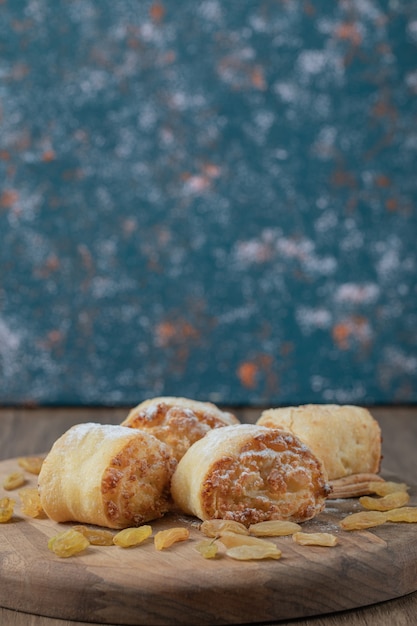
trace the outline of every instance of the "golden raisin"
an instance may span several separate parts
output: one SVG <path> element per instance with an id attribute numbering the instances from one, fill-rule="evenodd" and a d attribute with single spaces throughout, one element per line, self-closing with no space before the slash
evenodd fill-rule
<path id="1" fill-rule="evenodd" d="M 282 554 L 280 550 L 272 543 L 273 547 L 269 546 L 255 545 L 244 545 L 232 547 L 226 550 L 226 555 L 234 559 L 241 560 L 257 560 L 270 558 L 277 559 L 281 558 Z"/>
<path id="2" fill-rule="evenodd" d="M 0 523 L 6 523 L 12 518 L 14 510 L 15 501 L 12 499 L 6 497 L 1 499 L 0 500 Z"/>
<path id="3" fill-rule="evenodd" d="M 195 549 L 205 558 L 209 559 L 211 558 L 215 558 L 218 552 L 218 547 L 214 540 L 202 540 L 195 545 Z"/>
<path id="4" fill-rule="evenodd" d="M 30 473 L 37 475 L 39 474 L 44 460 L 44 458 L 39 456 L 29 456 L 27 457 L 21 457 L 18 459 L 18 463 L 21 468 Z"/>
<path id="5" fill-rule="evenodd" d="M 122 548 L 126 548 L 138 545 L 143 542 L 152 535 L 152 527 L 149 525 L 141 525 L 143 526 L 132 528 L 127 528 L 120 531 L 114 536 L 112 540 L 114 544 Z"/>
<path id="6" fill-rule="evenodd" d="M 301 530 L 301 526 L 293 522 L 282 520 L 269 520 L 250 525 L 249 530 L 250 534 L 257 537 L 266 536 L 284 536 L 291 535 L 296 532 Z"/>
<path id="7" fill-rule="evenodd" d="M 330 533 L 320 532 L 314 533 L 310 533 L 298 532 L 293 534 L 293 541 L 300 545 L 331 547 L 337 545 L 338 541 L 336 536 Z"/>
<path id="8" fill-rule="evenodd" d="M 188 539 L 190 534 L 188 529 L 181 527 L 175 527 L 169 529 L 160 531 L 155 535 L 154 540 L 154 545 L 157 550 L 161 550 L 169 547 L 175 543 L 180 541 L 184 541 Z"/>
<path id="9" fill-rule="evenodd" d="M 88 540 L 80 533 L 72 529 L 70 529 L 51 538 L 48 542 L 48 548 L 55 553 L 58 557 L 67 558 L 83 551 L 90 545 Z"/>
<path id="10" fill-rule="evenodd" d="M 386 520 L 390 522 L 400 522 L 417 523 L 417 507 L 404 507 L 406 506 L 400 508 L 391 510 L 386 513 Z"/>
<path id="11" fill-rule="evenodd" d="M 249 535 L 249 530 L 241 523 L 233 520 L 213 519 L 211 520 L 206 520 L 201 524 L 200 529 L 206 536 L 211 537 L 216 537 L 220 535 L 225 532 L 233 532 L 238 534 Z"/>
<path id="12" fill-rule="evenodd" d="M 373 482 L 371 481 L 369 484 L 369 492 L 375 494 L 379 496 L 385 496 L 392 493 L 398 492 L 409 491 L 409 486 L 404 483 L 391 482 L 393 481 Z"/>
<path id="13" fill-rule="evenodd" d="M 396 492 L 390 493 L 385 496 L 379 498 L 375 498 L 367 496 L 360 497 L 359 500 L 360 504 L 365 508 L 369 510 L 378 511 L 388 511 L 392 509 L 401 507 L 405 505 L 409 501 L 410 497 L 407 492 L 403 491 Z"/>
<path id="14" fill-rule="evenodd" d="M 77 531 L 84 535 L 88 540 L 91 545 L 95 545 L 108 546 L 114 545 L 113 540 L 113 533 L 106 530 L 89 528 L 85 526 L 81 525 L 73 526 L 73 530 Z"/>
<path id="15" fill-rule="evenodd" d="M 32 488 L 28 487 L 19 491 L 19 497 L 21 501 L 21 507 L 22 513 L 33 518 L 41 517 L 45 515 L 41 504 L 40 499 L 39 493 L 37 488 Z"/>
<path id="16" fill-rule="evenodd" d="M 380 525 L 386 522 L 386 513 L 377 511 L 363 511 L 356 513 L 352 514 L 343 519 L 340 523 L 341 528 L 345 530 L 361 530 Z"/>
<path id="17" fill-rule="evenodd" d="M 5 479 L 3 483 L 3 488 L 8 491 L 16 489 L 24 485 L 26 482 L 25 475 L 21 472 L 15 472 L 8 475 Z"/>

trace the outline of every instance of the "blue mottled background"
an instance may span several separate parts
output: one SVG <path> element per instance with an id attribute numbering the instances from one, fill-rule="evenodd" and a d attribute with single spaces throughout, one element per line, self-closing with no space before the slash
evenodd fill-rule
<path id="1" fill-rule="evenodd" d="M 163 0 L 159 2 L 127 0 L 0 0 L 0 403 L 9 404 L 131 405 L 153 395 L 175 394 L 227 404 L 287 404 L 307 402 L 410 403 L 417 402 L 417 214 L 417 3 L 396 0 L 282 1 Z"/>

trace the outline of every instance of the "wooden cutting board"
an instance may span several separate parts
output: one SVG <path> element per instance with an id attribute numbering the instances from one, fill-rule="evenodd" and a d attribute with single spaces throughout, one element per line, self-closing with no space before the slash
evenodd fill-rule
<path id="1" fill-rule="evenodd" d="M 33 519 L 23 516 L 17 503 L 13 520 L 0 526 L 0 605 L 7 608 L 50 617 L 93 622 L 133 625 L 205 625 L 253 623 L 304 617 L 359 607 L 401 596 L 417 589 L 417 524 L 388 524 L 366 531 L 345 532 L 337 524 L 347 514 L 361 509 L 357 499 L 328 501 L 326 510 L 315 519 L 304 524 L 303 530 L 332 532 L 338 536 L 339 544 L 333 548 L 299 546 L 289 537 L 273 539 L 283 552 L 280 560 L 241 562 L 223 555 L 213 560 L 204 559 L 195 549 L 196 542 L 202 538 L 195 518 L 170 516 L 152 524 L 154 531 L 178 525 L 189 527 L 191 534 L 190 539 L 163 551 L 155 551 L 152 538 L 140 546 L 128 549 L 92 546 L 83 553 L 66 559 L 56 557 L 47 547 L 48 538 L 67 528 L 72 524 L 58 524 L 46 519 Z M 18 469 L 17 459 L 0 462 L 0 486 L 7 475 Z M 19 500 L 16 492 L 6 492 L 0 487 L 0 497 L 9 496 Z M 411 504 L 417 504 L 417 490 L 411 488 Z M 28 475 L 30 485 L 36 485 L 36 477 Z"/>

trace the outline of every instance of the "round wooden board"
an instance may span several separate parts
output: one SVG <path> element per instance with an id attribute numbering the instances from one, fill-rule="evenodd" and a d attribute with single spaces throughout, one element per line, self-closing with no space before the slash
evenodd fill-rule
<path id="1" fill-rule="evenodd" d="M 337 535 L 339 543 L 333 548 L 299 546 L 289 537 L 273 539 L 282 551 L 282 559 L 248 562 L 236 561 L 224 555 L 214 559 L 204 559 L 195 549 L 195 543 L 203 538 L 198 529 L 197 519 L 181 516 L 169 516 L 152 524 L 154 531 L 179 525 L 188 527 L 191 532 L 190 540 L 176 544 L 167 550 L 156 551 L 151 538 L 141 546 L 128 549 L 92 546 L 83 553 L 66 559 L 56 557 L 47 547 L 48 538 L 67 528 L 72 524 L 58 524 L 46 519 L 32 519 L 21 514 L 18 494 L 0 488 L 0 497 L 13 497 L 17 502 L 14 516 L 10 522 L 0 525 L 0 605 L 6 608 L 57 618 L 102 623 L 114 623 L 130 625 L 204 625 L 253 623 L 304 617 L 359 607 L 401 596 L 417 589 L 417 529 L 415 524 L 388 524 L 366 531 L 345 532 L 340 529 L 337 522 L 346 515 L 361 509 L 357 499 L 328 501 L 326 510 L 315 519 L 304 524 L 303 530 L 331 532 Z M 0 462 L 0 486 L 6 475 L 18 469 L 17 459 Z M 417 502 L 416 491 L 414 487 L 410 492 L 412 505 Z M 28 485 L 36 485 L 36 477 L 28 475 Z"/>

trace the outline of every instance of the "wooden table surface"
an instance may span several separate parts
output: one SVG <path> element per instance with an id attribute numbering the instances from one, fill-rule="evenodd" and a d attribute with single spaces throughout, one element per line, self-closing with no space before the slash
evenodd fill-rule
<path id="1" fill-rule="evenodd" d="M 0 460 L 44 452 L 48 450 L 54 441 L 73 424 L 89 421 L 119 424 L 127 414 L 128 408 L 48 408 L 35 409 L 9 408 L 0 409 Z M 417 456 L 415 452 L 417 441 L 417 407 L 375 407 L 370 410 L 380 424 L 383 436 L 383 469 L 394 473 L 404 481 L 415 484 L 417 479 Z M 417 612 L 417 592 L 404 597 L 364 608 L 338 613 L 287 622 L 278 622 L 282 626 L 288 625 L 307 626 L 398 626 L 415 625 Z M 87 623 L 75 622 L 25 614 L 0 608 L 0 626 L 81 626 Z M 262 409 L 235 409 L 242 422 L 255 422 Z M 269 626 L 264 621 L 261 626 Z"/>

